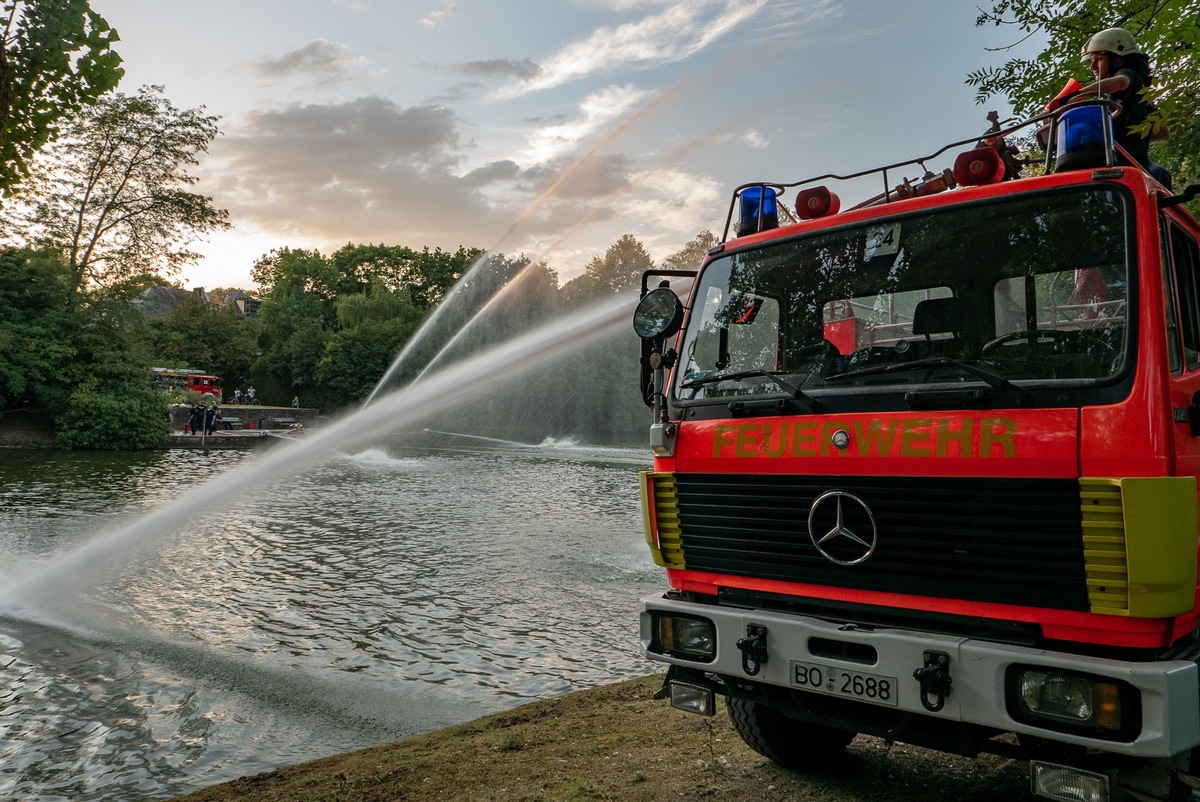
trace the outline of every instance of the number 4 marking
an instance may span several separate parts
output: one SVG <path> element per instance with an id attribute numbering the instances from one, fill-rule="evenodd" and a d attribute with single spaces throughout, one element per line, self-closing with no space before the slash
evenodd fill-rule
<path id="1" fill-rule="evenodd" d="M 894 255 L 898 252 L 901 226 L 899 222 L 893 223 L 869 229 L 867 235 L 864 252 L 864 259 L 869 260 L 877 256 Z"/>

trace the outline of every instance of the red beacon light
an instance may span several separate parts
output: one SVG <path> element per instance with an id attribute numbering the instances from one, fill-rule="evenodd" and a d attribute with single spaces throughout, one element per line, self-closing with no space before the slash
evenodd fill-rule
<path id="1" fill-rule="evenodd" d="M 960 185 L 985 185 L 1002 181 L 1006 173 L 1006 165 L 999 152 L 993 146 L 984 146 L 958 155 L 953 170 L 953 179 Z"/>
<path id="2" fill-rule="evenodd" d="M 838 195 L 831 192 L 826 186 L 820 186 L 799 192 L 796 203 L 797 215 L 804 220 L 810 220 L 836 214 L 840 211 L 840 199 Z"/>

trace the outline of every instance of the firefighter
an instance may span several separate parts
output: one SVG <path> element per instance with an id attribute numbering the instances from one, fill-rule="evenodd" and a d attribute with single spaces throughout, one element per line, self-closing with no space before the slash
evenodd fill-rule
<path id="1" fill-rule="evenodd" d="M 1132 34 L 1123 28 L 1110 28 L 1094 34 L 1082 47 L 1082 59 L 1087 61 L 1095 81 L 1077 91 L 1076 97 L 1101 94 L 1106 94 L 1121 103 L 1121 109 L 1113 119 L 1113 132 L 1116 143 L 1157 180 L 1170 190 L 1171 177 L 1164 167 L 1149 159 L 1149 143 L 1152 139 L 1161 141 L 1168 137 L 1165 127 L 1151 137 L 1132 130 L 1146 121 L 1156 107 L 1144 97 L 1144 92 L 1154 81 L 1148 58 L 1138 46 Z"/>
<path id="2" fill-rule="evenodd" d="M 205 414 L 205 405 L 198 403 L 192 407 L 189 414 L 187 427 L 191 434 L 203 434 L 205 422 L 204 420 Z"/>

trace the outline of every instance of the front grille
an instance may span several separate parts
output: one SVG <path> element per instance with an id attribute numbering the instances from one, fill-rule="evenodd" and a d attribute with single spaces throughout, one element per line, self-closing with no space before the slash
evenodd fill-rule
<path id="1" fill-rule="evenodd" d="M 675 474 L 683 562 L 692 570 L 867 590 L 1081 611 L 1089 609 L 1077 479 L 1013 479 Z M 878 530 L 877 546 L 869 558 L 855 565 L 842 565 L 822 555 L 807 532 L 810 507 L 819 495 L 835 489 L 858 496 L 870 510 Z M 869 527 L 858 504 L 847 502 L 847 512 L 860 516 L 852 528 L 860 532 Z"/>

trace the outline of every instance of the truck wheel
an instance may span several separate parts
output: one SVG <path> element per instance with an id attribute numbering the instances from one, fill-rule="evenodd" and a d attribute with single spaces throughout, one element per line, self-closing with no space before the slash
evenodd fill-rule
<path id="1" fill-rule="evenodd" d="M 753 750 L 783 767 L 796 770 L 819 768 L 843 753 L 855 733 L 789 718 L 775 708 L 740 699 L 726 698 L 726 705 L 734 727 L 744 742 Z"/>

